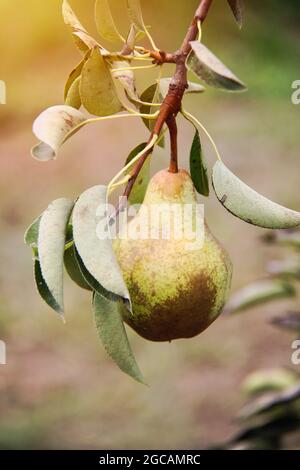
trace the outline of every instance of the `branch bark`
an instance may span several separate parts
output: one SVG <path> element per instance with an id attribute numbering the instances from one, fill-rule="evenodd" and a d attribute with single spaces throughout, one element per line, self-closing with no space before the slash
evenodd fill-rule
<path id="1" fill-rule="evenodd" d="M 171 154 L 170 171 L 174 172 L 178 172 L 177 151 L 177 132 L 176 117 L 180 110 L 183 97 L 185 91 L 188 86 L 187 77 L 186 60 L 191 50 L 190 42 L 196 40 L 198 33 L 198 22 L 203 23 L 206 18 L 213 1 L 214 0 L 201 0 L 186 34 L 180 49 L 173 54 L 169 54 L 162 51 L 157 52 L 155 51 L 149 51 L 151 56 L 157 63 L 161 64 L 167 62 L 176 64 L 176 69 L 169 87 L 168 93 L 163 102 L 152 133 L 151 134 L 148 142 L 149 144 L 154 134 L 159 135 L 164 125 L 167 124 L 169 128 L 171 139 Z M 131 176 L 127 184 L 124 194 L 127 198 L 130 194 L 133 186 L 145 162 L 152 152 L 151 150 L 142 155 L 132 171 Z M 119 213 L 120 206 L 117 211 Z"/>

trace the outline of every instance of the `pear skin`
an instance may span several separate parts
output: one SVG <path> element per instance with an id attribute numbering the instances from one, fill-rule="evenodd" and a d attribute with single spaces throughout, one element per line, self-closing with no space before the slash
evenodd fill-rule
<path id="1" fill-rule="evenodd" d="M 144 338 L 154 341 L 170 341 L 176 339 L 193 337 L 204 331 L 221 313 L 229 294 L 232 274 L 232 266 L 228 254 L 211 233 L 208 227 L 204 223 L 204 241 L 198 248 L 189 249 L 190 240 L 185 238 L 171 237 L 167 239 L 142 239 L 120 238 L 115 241 L 114 247 L 123 275 L 131 296 L 133 313 L 124 310 L 123 317 L 126 323 Z M 193 183 L 188 173 L 182 170 L 175 174 L 163 169 L 153 177 L 149 184 L 143 206 L 148 207 L 154 204 L 188 204 L 196 206 L 197 200 Z M 128 225 L 134 231 L 145 224 L 144 213 L 141 209 L 136 216 Z"/>

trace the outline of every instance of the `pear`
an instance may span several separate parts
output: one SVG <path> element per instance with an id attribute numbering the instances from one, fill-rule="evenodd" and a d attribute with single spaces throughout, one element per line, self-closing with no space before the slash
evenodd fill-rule
<path id="1" fill-rule="evenodd" d="M 124 309 L 123 316 L 125 322 L 144 338 L 154 341 L 170 341 L 176 339 L 193 337 L 206 329 L 220 314 L 228 297 L 232 274 L 232 266 L 229 256 L 212 234 L 202 218 L 202 239 L 195 234 L 195 240 L 187 239 L 184 233 L 180 239 L 173 229 L 170 237 L 144 237 L 128 236 L 142 229 L 149 220 L 149 212 L 144 210 L 153 207 L 173 207 L 174 203 L 178 207 L 192 207 L 191 215 L 193 227 L 196 228 L 196 212 L 197 202 L 195 189 L 190 176 L 184 169 L 172 174 L 167 170 L 163 170 L 154 175 L 149 184 L 143 204 L 136 216 L 128 223 L 126 236 L 119 236 L 114 243 L 114 249 L 131 296 L 133 313 Z M 171 227 L 178 230 L 183 222 L 173 217 Z M 160 227 L 159 235 L 161 235 L 164 227 Z"/>

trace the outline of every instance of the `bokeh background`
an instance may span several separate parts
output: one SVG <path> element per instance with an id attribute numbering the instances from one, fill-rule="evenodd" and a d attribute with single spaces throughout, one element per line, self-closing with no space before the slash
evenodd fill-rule
<path id="1" fill-rule="evenodd" d="M 0 79 L 7 83 L 7 104 L 0 107 L 0 234 L 0 338 L 7 342 L 7 366 L 0 366 L 0 448 L 20 449 L 43 448 L 126 448 L 201 448 L 226 440 L 236 429 L 235 414 L 245 399 L 240 391 L 241 380 L 254 369 L 281 365 L 290 367 L 291 338 L 268 324 L 269 318 L 286 307 L 285 301 L 254 309 L 242 315 L 223 316 L 201 336 L 168 344 L 149 343 L 128 331 L 138 361 L 149 383 L 149 387 L 140 386 L 119 371 L 106 355 L 96 336 L 90 305 L 90 296 L 66 281 L 67 326 L 63 324 L 38 297 L 32 278 L 31 254 L 23 243 L 24 228 L 54 199 L 62 196 L 75 197 L 87 187 L 108 181 L 123 164 L 130 150 L 147 137 L 143 123 L 120 121 L 88 126 L 64 146 L 57 161 L 44 164 L 32 160 L 29 149 L 35 142 L 31 129 L 34 118 L 46 107 L 62 103 L 63 87 L 66 77 L 80 57 L 62 20 L 60 0 L 0 0 Z M 291 103 L 291 83 L 300 77 L 300 9 L 297 1 L 246 1 L 245 27 L 239 31 L 224 0 L 217 0 L 204 27 L 204 41 L 250 87 L 246 94 L 228 94 L 210 89 L 201 97 L 186 97 L 185 106 L 205 124 L 216 140 L 224 160 L 234 172 L 262 193 L 287 206 L 300 210 L 299 176 L 300 166 L 299 154 L 300 108 Z M 260 243 L 260 238 L 264 231 L 241 222 L 223 210 L 213 195 L 205 203 L 206 216 L 213 231 L 230 252 L 234 266 L 233 290 L 265 274 L 265 260 L 278 254 Z M 174 50 L 178 47 L 197 4 L 197 0 L 143 0 L 145 16 L 157 43 L 165 50 Z M 93 0 L 72 0 L 72 5 L 84 24 L 93 32 Z M 180 122 L 180 164 L 186 167 L 193 130 L 187 123 Z M 117 23 L 127 31 L 122 0 L 114 0 Z M 155 71 L 138 73 L 139 90 L 155 80 Z M 167 165 L 168 153 L 159 152 L 153 162 L 153 171 Z M 209 145 L 203 141 L 209 165 L 213 164 L 214 156 Z M 166 66 L 165 75 L 170 75 L 172 68 Z"/>

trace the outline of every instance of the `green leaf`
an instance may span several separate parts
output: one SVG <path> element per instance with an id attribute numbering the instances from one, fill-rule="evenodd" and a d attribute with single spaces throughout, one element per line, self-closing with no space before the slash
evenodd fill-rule
<path id="1" fill-rule="evenodd" d="M 238 178 L 221 162 L 217 161 L 214 166 L 212 175 L 214 189 L 218 199 L 227 210 L 237 217 L 251 224 L 266 228 L 279 229 L 296 227 L 300 224 L 300 213 L 281 206 L 271 201 L 258 193 L 248 186 Z"/>
<path id="2" fill-rule="evenodd" d="M 119 69 L 123 69 L 130 66 L 130 62 L 123 60 L 121 61 L 114 61 L 112 64 L 113 69 L 112 74 L 115 79 L 119 80 L 125 91 L 129 99 L 134 102 L 139 99 L 136 87 L 135 80 L 135 76 L 133 70 L 117 70 Z"/>
<path id="3" fill-rule="evenodd" d="M 242 385 L 243 392 L 250 396 L 252 396 L 269 391 L 279 391 L 284 390 L 293 385 L 299 381 L 299 375 L 294 371 L 289 369 L 283 368 L 275 368 L 269 369 L 257 370 L 250 374 L 248 376 Z"/>
<path id="4" fill-rule="evenodd" d="M 63 263 L 66 235 L 68 223 L 74 203 L 73 201 L 65 198 L 61 198 L 56 200 L 50 204 L 44 213 L 42 214 L 39 226 L 38 243 L 38 248 L 39 260 L 42 276 L 48 288 L 58 307 L 54 309 L 62 315 L 64 311 L 63 300 Z"/>
<path id="5" fill-rule="evenodd" d="M 29 226 L 25 233 L 24 238 L 26 245 L 34 249 L 36 249 L 38 244 L 38 237 L 40 221 L 41 220 L 41 216 L 39 216 L 39 217 L 35 219 L 33 223 Z"/>
<path id="6" fill-rule="evenodd" d="M 242 91 L 246 89 L 246 86 L 222 63 L 208 48 L 198 41 L 192 41 L 191 43 L 192 50 L 187 59 L 187 67 L 199 78 L 212 87 L 224 89 L 228 91 Z"/>
<path id="7" fill-rule="evenodd" d="M 102 38 L 106 40 L 111 42 L 115 42 L 124 41 L 117 28 L 111 13 L 110 4 L 109 0 L 96 0 L 95 7 L 95 19 L 97 27 L 98 32 Z"/>
<path id="8" fill-rule="evenodd" d="M 88 112 L 94 115 L 101 116 L 105 116 L 112 115 L 119 112 L 123 109 L 117 95 L 114 83 L 108 66 L 97 48 L 95 48 L 83 67 L 80 89 L 82 103 Z"/>
<path id="9" fill-rule="evenodd" d="M 271 321 L 272 324 L 285 329 L 292 331 L 300 332 L 300 312 L 288 312 L 286 315 L 273 318 Z"/>
<path id="10" fill-rule="evenodd" d="M 199 132 L 196 128 L 190 154 L 190 170 L 193 183 L 198 193 L 205 196 L 209 196 L 209 184 L 206 165 L 202 149 Z"/>
<path id="11" fill-rule="evenodd" d="M 121 302 L 108 300 L 99 294 L 95 293 L 93 301 L 94 312 L 98 334 L 108 354 L 115 362 L 121 370 L 130 376 L 135 380 L 143 384 L 145 383 L 143 377 L 137 364 L 130 346 L 122 318 L 121 312 L 123 307 Z"/>
<path id="12" fill-rule="evenodd" d="M 169 88 L 172 78 L 168 77 L 164 77 L 166 78 L 162 78 L 159 80 L 159 84 L 160 92 L 163 98 L 165 98 L 169 90 Z M 184 94 L 198 93 L 202 93 L 206 90 L 205 89 L 202 85 L 199 84 L 194 82 L 188 81 L 188 87 L 185 91 Z"/>
<path id="13" fill-rule="evenodd" d="M 48 287 L 43 277 L 39 260 L 35 258 L 34 263 L 34 273 L 35 281 L 38 292 L 43 300 L 49 305 L 52 309 L 61 314 L 62 313 L 61 309 L 61 305 L 58 304 L 56 300 L 53 296 Z"/>
<path id="14" fill-rule="evenodd" d="M 75 284 L 84 289 L 89 290 L 91 291 L 92 289 L 85 279 L 80 269 L 80 267 L 77 260 L 74 244 L 73 244 L 65 250 L 64 257 L 64 264 L 67 272 Z"/>
<path id="15" fill-rule="evenodd" d="M 147 103 L 162 103 L 162 97 L 160 93 L 160 88 L 158 82 L 150 86 L 142 93 L 141 97 L 141 101 Z M 148 105 L 142 105 L 140 108 L 140 113 L 145 114 L 152 114 L 157 111 L 157 107 L 154 106 L 152 107 Z M 155 120 L 143 118 L 142 119 L 146 127 L 152 132 L 155 124 Z M 164 149 L 165 143 L 165 139 L 161 139 L 158 145 Z"/>
<path id="16" fill-rule="evenodd" d="M 65 103 L 68 106 L 70 106 L 78 110 L 81 106 L 80 87 L 80 85 L 81 77 L 77 77 L 71 85 L 66 98 Z"/>
<path id="17" fill-rule="evenodd" d="M 284 298 L 294 297 L 296 294 L 294 287 L 289 283 L 277 280 L 263 280 L 250 284 L 244 288 L 243 288 L 234 294 L 226 306 L 226 310 L 232 313 L 239 312 L 258 305 L 271 301 Z"/>
<path id="18" fill-rule="evenodd" d="M 142 204 L 144 200 L 145 194 L 149 183 L 150 177 L 150 156 L 149 156 L 143 166 L 129 196 L 128 200 L 131 205 L 138 204 Z M 126 165 L 142 151 L 147 145 L 147 143 L 142 143 L 132 150 L 128 157 L 126 161 Z"/>
<path id="19" fill-rule="evenodd" d="M 237 23 L 240 29 L 241 27 L 242 29 L 243 21 L 243 4 L 242 0 L 227 0 L 230 7 L 232 11 Z"/>
<path id="20" fill-rule="evenodd" d="M 79 111 L 67 105 L 57 105 L 49 108 L 42 112 L 35 121 L 33 125 L 33 131 L 37 138 L 43 141 L 32 148 L 32 156 L 41 161 L 48 161 L 56 158 L 57 152 L 66 139 L 70 134 L 72 130 L 75 131 L 78 126 L 86 121 L 86 117 Z"/>
<path id="21" fill-rule="evenodd" d="M 145 24 L 143 18 L 140 0 L 126 0 L 129 16 L 132 22 L 136 27 L 137 29 L 141 31 L 145 31 Z"/>
<path id="22" fill-rule="evenodd" d="M 86 191 L 80 196 L 75 204 L 72 217 L 73 223 L 73 231 L 74 241 L 78 254 L 86 269 L 96 282 L 92 287 L 107 298 L 116 300 L 121 299 L 125 300 L 130 308 L 131 305 L 129 293 L 118 264 L 113 248 L 110 233 L 108 227 L 107 186 L 94 186 Z"/>
<path id="23" fill-rule="evenodd" d="M 67 0 L 64 0 L 62 6 L 62 12 L 65 24 L 69 26 L 76 44 L 80 51 L 86 53 L 90 49 L 99 45 L 87 32 L 78 19 Z"/>

